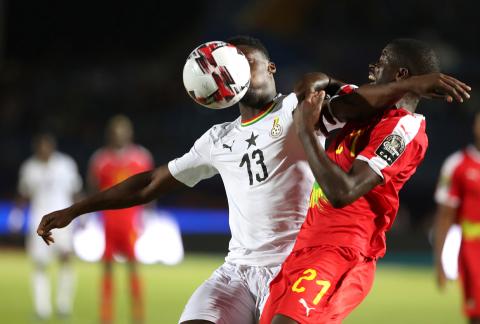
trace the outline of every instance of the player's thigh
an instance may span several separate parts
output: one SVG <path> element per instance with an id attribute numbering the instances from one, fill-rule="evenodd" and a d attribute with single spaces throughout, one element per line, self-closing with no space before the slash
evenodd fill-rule
<path id="1" fill-rule="evenodd" d="M 211 277 L 200 286 L 196 290 L 190 298 L 185 307 L 180 319 L 180 323 L 196 320 L 204 320 L 219 324 L 252 324 L 256 322 L 255 315 L 254 316 L 256 307 L 254 298 L 253 298 L 244 279 L 239 275 L 234 266 L 228 264 L 224 264 L 213 273 Z"/>
<path id="2" fill-rule="evenodd" d="M 477 244 L 473 244 L 470 241 L 469 244 L 464 244 L 460 252 L 459 259 L 459 270 L 463 293 L 464 295 L 464 312 L 469 317 L 480 317 L 480 242 Z"/>
<path id="3" fill-rule="evenodd" d="M 331 247 L 317 247 L 297 251 L 291 254 L 284 264 L 280 273 L 272 282 L 270 286 L 271 292 L 260 321 L 262 324 L 270 323 L 276 314 L 284 315 L 300 323 L 330 323 L 329 314 L 329 301 L 341 286 L 346 275 L 358 263 L 359 254 L 353 250 Z"/>
<path id="4" fill-rule="evenodd" d="M 376 261 L 369 259 L 360 259 L 357 265 L 350 270 L 343 279 L 336 292 L 329 301 L 329 313 L 330 323 L 341 323 L 366 297 L 370 291 L 373 285 L 376 267 Z"/>
<path id="5" fill-rule="evenodd" d="M 72 253 L 73 249 L 73 233 L 71 229 L 69 228 L 65 228 L 58 231 L 55 234 L 55 243 L 52 247 L 58 255 L 68 255 Z"/>

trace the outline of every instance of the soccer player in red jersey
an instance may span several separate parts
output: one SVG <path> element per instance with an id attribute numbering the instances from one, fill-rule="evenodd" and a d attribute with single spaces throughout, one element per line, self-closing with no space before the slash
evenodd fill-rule
<path id="1" fill-rule="evenodd" d="M 435 220 L 435 240 L 434 253 L 438 286 L 443 290 L 446 282 L 446 276 L 441 261 L 441 255 L 448 230 L 454 223 L 460 224 L 462 229 L 462 239 L 459 257 L 459 267 L 464 296 L 464 311 L 471 324 L 480 324 L 480 112 L 476 112 L 473 129 L 474 137 L 474 143 L 463 150 L 455 153 L 448 157 L 442 168 L 439 181 L 435 195 L 435 199 L 438 205 Z"/>
<path id="2" fill-rule="evenodd" d="M 138 274 L 134 248 L 137 236 L 137 231 L 139 224 L 139 216 L 142 210 L 142 206 L 135 206 L 126 209 L 116 210 L 106 210 L 102 212 L 105 234 L 104 270 L 102 282 L 101 317 L 102 323 L 111 323 L 113 319 L 113 289 L 112 266 L 114 255 L 121 255 L 127 259 L 130 276 L 130 285 L 132 300 L 132 317 L 135 323 L 141 323 L 143 319 L 143 308 L 140 279 Z M 107 127 L 107 145 L 95 152 L 91 159 L 88 178 L 89 184 L 96 190 L 105 190 L 121 182 L 131 176 L 149 170 L 153 168 L 153 160 L 151 154 L 144 148 L 133 143 L 133 129 L 131 121 L 123 115 L 117 115 L 110 120 Z"/>
<path id="3" fill-rule="evenodd" d="M 294 117 L 295 125 L 316 180 L 311 194 L 310 207 L 291 254 L 287 257 L 280 272 L 270 285 L 270 293 L 259 323 L 340 323 L 366 296 L 372 286 L 377 259 L 384 255 L 386 248 L 385 233 L 391 228 L 399 206 L 398 193 L 423 159 L 428 145 L 424 117 L 414 113 L 422 93 L 409 91 L 404 93 L 386 110 L 362 122 L 348 122 L 325 151 L 319 143 L 315 135 L 324 100 L 324 92 L 310 92 L 298 107 Z M 422 42 L 409 39 L 399 39 L 391 42 L 383 50 L 378 63 L 370 65 L 370 79 L 378 85 L 390 83 L 401 85 L 417 75 L 439 71 L 438 61 L 434 52 Z M 468 97 L 468 85 L 457 86 L 446 76 L 439 84 L 451 84 L 459 102 Z M 341 96 L 325 102 L 323 109 L 327 109 L 338 100 L 342 100 Z M 351 93 L 354 88 L 347 86 L 342 89 L 344 93 Z M 433 87 L 430 92 L 432 97 L 438 95 L 437 88 Z M 351 100 L 347 94 L 343 100 Z M 449 96 L 445 96 L 449 102 L 453 99 Z M 383 91 L 380 85 L 377 90 Z"/>

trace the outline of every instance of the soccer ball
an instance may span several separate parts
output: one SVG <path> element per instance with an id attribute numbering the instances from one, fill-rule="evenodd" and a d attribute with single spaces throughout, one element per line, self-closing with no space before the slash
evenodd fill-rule
<path id="1" fill-rule="evenodd" d="M 183 73 L 183 80 L 185 88 L 192 99 L 196 102 L 205 107 L 213 109 L 221 109 L 229 107 L 240 101 L 248 89 L 250 82 L 250 69 L 249 64 L 244 54 L 235 46 L 225 42 L 219 41 L 211 41 L 203 44 L 194 49 L 188 57 L 184 66 Z"/>

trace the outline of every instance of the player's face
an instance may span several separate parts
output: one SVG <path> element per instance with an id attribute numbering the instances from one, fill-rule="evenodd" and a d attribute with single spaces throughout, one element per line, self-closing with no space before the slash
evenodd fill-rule
<path id="1" fill-rule="evenodd" d="M 35 154 L 38 158 L 42 160 L 47 161 L 55 149 L 55 143 L 51 140 L 45 137 L 40 137 L 35 144 L 34 148 Z"/>
<path id="2" fill-rule="evenodd" d="M 389 57 L 388 45 L 382 52 L 378 62 L 369 65 L 369 79 L 372 83 L 377 84 L 382 84 L 394 81 L 396 76 L 396 70 L 391 61 Z"/>
<path id="3" fill-rule="evenodd" d="M 252 47 L 244 45 L 239 45 L 238 47 L 245 55 L 250 65 L 250 70 L 251 76 L 249 89 L 241 101 L 244 104 L 255 107 L 261 102 L 263 98 L 269 96 L 271 91 L 275 91 L 275 85 L 273 75 L 276 70 L 274 63 L 269 61 L 261 51 Z"/>
<path id="4" fill-rule="evenodd" d="M 125 123 L 119 123 L 113 124 L 109 130 L 108 138 L 111 145 L 115 147 L 122 147 L 126 145 L 130 144 L 133 135 L 133 131 L 129 125 Z"/>

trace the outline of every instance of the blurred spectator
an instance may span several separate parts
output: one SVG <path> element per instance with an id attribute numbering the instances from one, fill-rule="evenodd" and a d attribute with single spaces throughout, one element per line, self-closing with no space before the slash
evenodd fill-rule
<path id="1" fill-rule="evenodd" d="M 112 264 L 116 255 L 120 255 L 127 259 L 130 278 L 132 317 L 134 323 L 142 323 L 144 314 L 140 279 L 137 269 L 137 262 L 135 254 L 135 245 L 138 235 L 140 216 L 142 211 L 141 207 L 136 206 L 127 209 L 102 211 L 105 234 L 104 271 L 103 273 L 101 301 L 101 323 L 113 323 L 113 283 Z M 144 148 L 133 143 L 133 127 L 130 119 L 123 115 L 117 115 L 109 120 L 106 131 L 106 146 L 96 151 L 91 160 L 88 175 L 89 185 L 95 190 L 104 190 L 120 182 L 133 175 L 153 168 L 153 160 L 151 154 Z"/>
<path id="2" fill-rule="evenodd" d="M 74 195 L 81 190 L 81 178 L 77 170 L 77 165 L 71 157 L 57 151 L 54 137 L 47 133 L 41 133 L 34 138 L 33 145 L 34 155 L 25 161 L 20 167 L 18 190 L 23 200 L 31 202 L 30 215 L 30 222 L 27 237 L 27 250 L 34 263 L 33 282 L 33 296 L 36 315 L 41 319 L 48 319 L 52 314 L 50 287 L 50 283 L 45 269 L 54 255 L 58 257 L 61 264 L 58 274 L 57 309 L 59 316 L 66 316 L 71 313 L 74 293 L 74 275 L 70 262 L 72 247 L 72 227 L 58 232 L 56 236 L 56 244 L 49 248 L 35 232 L 42 216 L 55 210 L 67 207 L 73 203 Z"/>
<path id="3" fill-rule="evenodd" d="M 445 270 L 442 263 L 442 252 L 449 228 L 455 223 L 460 224 L 462 231 L 462 239 L 459 256 L 459 270 L 464 296 L 464 310 L 471 324 L 480 324 L 480 112 L 476 112 L 473 130 L 474 136 L 474 143 L 466 148 L 451 155 L 444 163 L 435 195 L 435 199 L 438 204 L 435 225 L 435 244 L 434 249 L 437 280 L 439 287 L 443 289 L 446 282 Z"/>

